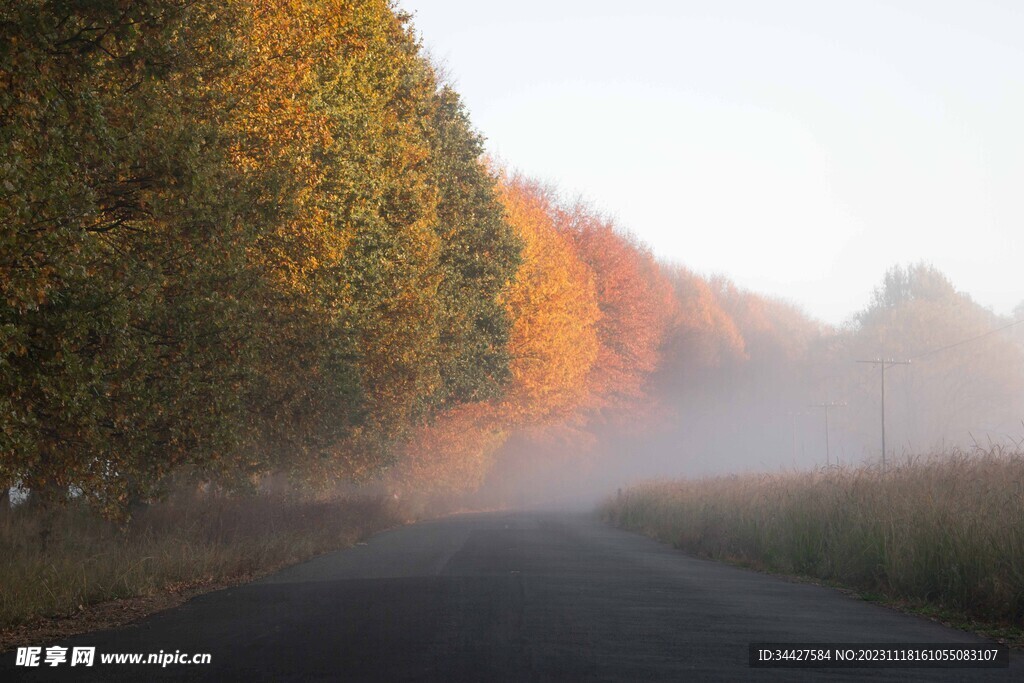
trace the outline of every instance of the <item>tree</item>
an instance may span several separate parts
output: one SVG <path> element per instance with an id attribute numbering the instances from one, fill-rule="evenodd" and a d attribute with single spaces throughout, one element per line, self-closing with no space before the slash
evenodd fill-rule
<path id="1" fill-rule="evenodd" d="M 746 358 L 745 342 L 734 321 L 723 309 L 710 284 L 703 278 L 680 266 L 668 269 L 668 275 L 673 291 L 675 314 L 670 322 L 663 348 L 663 360 L 659 368 L 657 381 L 660 393 L 669 395 L 690 391 L 693 385 L 700 385 L 707 377 L 725 364 L 738 362 Z"/>
<path id="2" fill-rule="evenodd" d="M 597 329 L 600 314 L 593 272 L 578 256 L 569 237 L 556 226 L 559 219 L 550 191 L 519 177 L 501 177 L 500 193 L 507 219 L 523 244 L 521 265 L 503 298 L 512 322 L 512 331 L 509 342 L 512 380 L 502 402 L 502 414 L 512 424 L 526 424 L 551 420 L 573 413 L 586 397 L 588 377 L 598 357 L 599 345 Z"/>
<path id="3" fill-rule="evenodd" d="M 440 358 L 443 388 L 438 397 L 442 405 L 476 402 L 499 397 L 510 379 L 508 342 L 510 333 L 509 313 L 498 299 L 519 267 L 521 244 L 506 221 L 498 197 L 494 179 L 482 159 L 482 140 L 473 132 L 457 94 L 447 86 L 436 93 L 433 123 L 433 182 L 438 194 L 438 233 L 443 238 L 438 266 L 443 274 L 438 293 L 441 319 Z"/>
<path id="4" fill-rule="evenodd" d="M 912 364 L 891 372 L 886 385 L 887 436 L 894 447 L 916 450 L 955 445 L 970 446 L 975 437 L 983 442 L 987 436 L 997 440 L 1017 431 L 1022 403 L 1019 387 L 1024 385 L 1024 355 L 1008 333 L 987 334 L 1000 326 L 1001 319 L 962 293 L 958 292 L 946 276 L 927 264 L 891 268 L 873 297 L 871 305 L 858 316 L 856 325 L 843 340 L 847 357 L 911 359 Z M 875 372 L 869 375 L 862 370 L 851 383 L 869 412 L 862 417 L 864 433 L 877 434 L 878 380 Z"/>
<path id="5" fill-rule="evenodd" d="M 20 482 L 38 491 L 63 491 L 72 484 L 112 515 L 123 514 L 131 498 L 154 496 L 170 473 L 184 469 L 224 485 L 243 486 L 270 468 L 357 476 L 385 467 L 397 442 L 438 408 L 496 395 L 507 378 L 507 315 L 497 297 L 515 268 L 517 245 L 503 219 L 478 143 L 454 94 L 440 89 L 406 22 L 386 0 L 234 0 L 224 3 L 155 0 L 151 2 L 66 3 L 17 0 L 1 9 L 0 178 L 3 230 L 0 242 L 0 480 Z"/>
<path id="6" fill-rule="evenodd" d="M 594 274 L 600 317 L 597 325 L 598 355 L 588 379 L 590 408 L 608 413 L 630 407 L 636 409 L 642 404 L 648 379 L 659 365 L 661 348 L 671 320 L 676 316 L 675 302 L 670 284 L 650 252 L 628 237 L 618 232 L 610 221 L 601 218 L 580 204 L 567 211 L 565 233 L 583 260 Z"/>

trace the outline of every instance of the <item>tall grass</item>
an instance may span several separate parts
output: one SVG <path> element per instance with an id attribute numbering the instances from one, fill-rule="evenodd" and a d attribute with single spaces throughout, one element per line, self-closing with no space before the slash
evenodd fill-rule
<path id="1" fill-rule="evenodd" d="M 233 498 L 209 494 L 190 494 L 153 505 L 137 515 L 127 529 L 121 529 L 77 506 L 48 510 L 28 507 L 0 512 L 0 631 L 38 617 L 69 615 L 92 603 L 150 594 L 173 588 L 234 581 L 266 572 L 354 542 L 374 531 L 399 523 L 398 511 L 383 499 L 303 501 L 277 496 Z"/>
<path id="2" fill-rule="evenodd" d="M 731 560 L 766 569 L 824 579 L 915 603 L 949 608 L 970 616 L 1022 625 L 1024 621 L 1024 453 L 995 450 L 970 454 L 960 453 L 907 460 L 884 472 L 877 467 L 833 468 L 804 473 L 732 476 L 689 481 L 655 482 L 634 487 L 604 505 L 603 514 L 612 523 L 648 534 L 705 557 Z"/>

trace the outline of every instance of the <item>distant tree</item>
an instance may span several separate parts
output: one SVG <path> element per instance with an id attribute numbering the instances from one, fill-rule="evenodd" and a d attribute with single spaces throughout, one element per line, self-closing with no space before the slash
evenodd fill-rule
<path id="1" fill-rule="evenodd" d="M 888 270 L 884 276 L 882 285 L 874 290 L 871 306 L 860 314 L 861 321 L 879 311 L 890 310 L 913 301 L 941 301 L 954 299 L 957 294 L 952 284 L 946 276 L 929 264 L 919 263 L 904 267 L 898 265 Z"/>
<path id="2" fill-rule="evenodd" d="M 611 221 L 598 216 L 584 206 L 578 205 L 567 211 L 567 235 L 582 260 L 588 264 L 593 273 L 601 318 L 597 323 L 598 355 L 588 379 L 589 396 L 588 409 L 607 412 L 629 408 L 642 410 L 649 378 L 659 365 L 662 346 L 670 323 L 677 313 L 670 283 L 648 250 L 617 230 Z"/>
<path id="3" fill-rule="evenodd" d="M 662 353 L 663 359 L 659 367 L 657 381 L 661 392 L 669 395 L 692 390 L 707 378 L 713 377 L 724 365 L 739 362 L 747 358 L 744 339 L 735 322 L 722 307 L 711 285 L 707 280 L 680 266 L 667 269 L 673 292 L 675 313 L 670 323 Z"/>
<path id="4" fill-rule="evenodd" d="M 954 287 L 948 278 L 931 266 L 919 265 L 892 268 L 873 298 L 872 304 L 857 317 L 857 326 L 847 334 L 844 351 L 849 358 L 881 358 L 912 359 L 912 365 L 900 368 L 887 383 L 887 410 L 892 417 L 888 435 L 895 447 L 922 450 L 946 444 L 971 445 L 971 438 L 1000 438 L 1018 428 L 1024 382 L 1024 354 L 1007 333 L 985 334 L 999 327 L 1000 319 Z M 862 367 L 858 385 L 864 393 L 860 402 L 877 407 L 878 380 Z M 868 420 L 878 420 L 872 407 Z"/>

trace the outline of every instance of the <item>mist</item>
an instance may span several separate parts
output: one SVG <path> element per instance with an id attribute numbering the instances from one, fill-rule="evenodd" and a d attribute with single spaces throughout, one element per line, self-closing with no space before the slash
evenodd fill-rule
<path id="1" fill-rule="evenodd" d="M 925 263 L 894 267 L 845 325 L 834 327 L 813 320 L 792 304 L 739 289 L 723 278 L 705 279 L 680 268 L 673 272 L 675 290 L 684 301 L 701 301 L 704 323 L 687 320 L 687 308 L 663 341 L 659 368 L 649 378 L 643 399 L 615 410 L 577 416 L 573 426 L 559 425 L 519 432 L 496 452 L 494 465 L 473 501 L 482 506 L 588 508 L 639 482 L 649 480 L 797 471 L 878 464 L 882 458 L 882 362 L 885 367 L 885 455 L 890 463 L 919 457 L 998 448 L 1019 448 L 1024 441 L 1024 329 L 1021 305 L 1015 317 L 999 316 L 960 292 L 944 275 Z"/>

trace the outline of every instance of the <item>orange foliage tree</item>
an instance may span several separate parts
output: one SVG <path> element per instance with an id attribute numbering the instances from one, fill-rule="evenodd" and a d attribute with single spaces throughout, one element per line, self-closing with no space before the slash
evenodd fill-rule
<path id="1" fill-rule="evenodd" d="M 598 356 L 588 378 L 588 409 L 607 412 L 630 407 L 637 409 L 642 403 L 648 378 L 659 365 L 661 348 L 670 324 L 676 314 L 676 304 L 670 283 L 649 251 L 628 236 L 619 232 L 611 222 L 598 216 L 584 206 L 576 205 L 566 215 L 568 236 L 580 257 L 593 271 L 601 316 L 597 324 Z"/>
<path id="2" fill-rule="evenodd" d="M 498 196 L 505 209 L 505 217 L 522 245 L 520 266 L 502 296 L 511 324 L 508 345 L 510 378 L 502 397 L 450 409 L 417 432 L 407 443 L 395 478 L 406 489 L 425 489 L 434 492 L 470 491 L 478 487 L 493 463 L 491 457 L 513 430 L 560 423 L 574 416 L 587 399 L 589 378 L 601 352 L 598 327 L 601 319 L 594 271 L 581 259 L 568 232 L 569 216 L 558 209 L 552 191 L 520 177 L 499 174 Z"/>
<path id="3" fill-rule="evenodd" d="M 675 266 L 667 271 L 676 305 L 663 350 L 663 362 L 659 369 L 658 385 L 662 391 L 677 392 L 726 362 L 739 360 L 746 357 L 744 339 L 735 323 L 722 307 L 708 281 L 683 267 Z"/>
<path id="4" fill-rule="evenodd" d="M 505 207 L 507 218 L 523 244 L 522 263 L 504 298 L 513 325 L 509 344 L 512 380 L 502 404 L 502 415 L 511 425 L 538 422 L 565 416 L 575 410 L 585 399 L 588 379 L 600 352 L 598 331 L 601 315 L 593 270 L 581 259 L 568 234 L 559 228 L 559 221 L 566 218 L 557 210 L 551 191 L 520 177 L 504 177 L 500 187 L 500 198 Z"/>
<path id="5" fill-rule="evenodd" d="M 415 492 L 433 497 L 471 492 L 478 488 L 491 468 L 493 455 L 507 439 L 509 431 L 496 418 L 493 406 L 488 403 L 476 403 L 451 408 L 415 431 L 403 445 L 399 453 L 399 463 L 391 478 L 391 485 L 407 493 Z"/>

